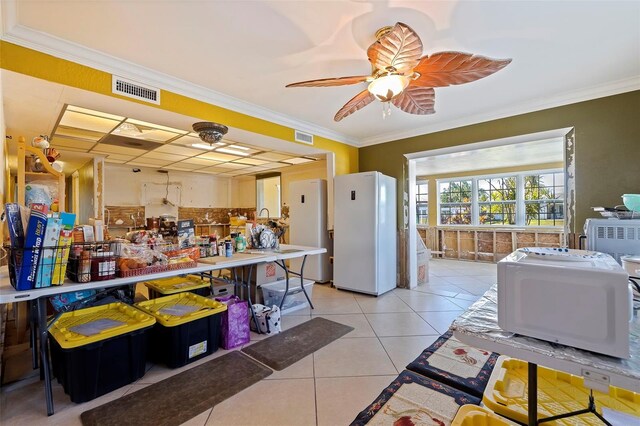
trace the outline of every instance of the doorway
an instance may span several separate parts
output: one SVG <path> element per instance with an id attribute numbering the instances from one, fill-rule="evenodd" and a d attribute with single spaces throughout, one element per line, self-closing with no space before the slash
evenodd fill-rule
<path id="1" fill-rule="evenodd" d="M 418 222 L 428 223 L 427 229 L 436 235 L 436 246 L 429 247 L 440 256 L 470 260 L 498 261 L 502 254 L 495 254 L 495 236 L 493 246 L 494 256 L 489 256 L 487 250 L 478 246 L 477 236 L 503 231 L 512 235 L 517 228 L 530 229 L 537 239 L 538 231 L 555 230 L 561 246 L 566 244 L 564 237 L 572 228 L 574 183 L 573 156 L 573 128 L 564 128 L 543 132 L 407 154 L 408 186 L 405 226 L 408 230 L 407 265 L 410 289 L 418 286 L 417 273 Z M 521 243 L 513 239 L 499 248 L 510 252 Z M 450 240 L 457 237 L 455 250 L 447 247 L 444 238 Z M 562 180 L 557 185 L 539 184 L 544 181 Z M 464 242 L 467 248 L 460 241 L 460 235 L 477 240 Z M 544 195 L 539 191 L 544 185 Z"/>

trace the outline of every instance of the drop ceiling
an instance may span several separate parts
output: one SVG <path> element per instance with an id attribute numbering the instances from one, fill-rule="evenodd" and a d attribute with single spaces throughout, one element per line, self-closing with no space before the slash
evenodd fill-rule
<path id="1" fill-rule="evenodd" d="M 412 136 L 640 88 L 640 1 L 333 1 L 209 1 L 183 2 L 175 1 L 133 2 L 125 0 L 87 2 L 14 0 L 3 3 L 4 39 L 119 75 L 323 136 L 359 146 Z M 383 121 L 381 105 L 372 105 L 336 124 L 332 119 L 337 110 L 365 86 L 284 89 L 287 83 L 322 77 L 356 75 L 370 72 L 365 49 L 373 42 L 375 30 L 398 21 L 406 22 L 421 36 L 426 54 L 447 50 L 464 51 L 496 58 L 513 58 L 513 62 L 500 72 L 476 82 L 460 86 L 436 88 L 436 115 L 415 116 L 395 111 Z"/>
<path id="2" fill-rule="evenodd" d="M 325 151 L 312 147 L 265 136 L 232 127 L 219 145 L 210 150 L 191 146 L 203 143 L 191 130 L 191 125 L 203 119 L 162 110 L 142 104 L 82 90 L 8 71 L 2 69 L 0 76 L 7 136 L 16 141 L 21 135 L 29 140 L 38 135 L 51 135 L 51 145 L 63 153 L 57 163 L 61 164 L 65 173 L 70 174 L 95 156 L 105 157 L 105 162 L 158 169 L 177 170 L 218 175 L 224 177 L 258 174 L 324 158 Z M 10 141 L 9 146 L 10 167 L 15 168 L 16 145 Z M 245 155 L 228 154 L 235 151 Z"/>
<path id="3" fill-rule="evenodd" d="M 290 155 L 246 144 L 241 144 L 225 138 L 218 142 L 211 144 L 201 141 L 197 134 L 189 131 L 72 105 L 65 105 L 58 121 L 51 134 L 51 145 L 60 150 L 86 153 L 105 157 L 106 162 L 119 164 L 212 174 L 228 177 L 250 174 L 258 174 L 288 166 L 316 161 L 315 157 Z"/>

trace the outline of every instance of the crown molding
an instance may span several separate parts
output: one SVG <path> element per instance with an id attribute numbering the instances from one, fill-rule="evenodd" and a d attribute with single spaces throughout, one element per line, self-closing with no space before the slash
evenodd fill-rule
<path id="1" fill-rule="evenodd" d="M 538 99 L 487 113 L 479 114 L 461 119 L 455 119 L 433 125 L 420 127 L 400 132 L 391 132 L 362 139 L 359 145 L 361 147 L 384 143 L 437 132 L 523 114 L 585 101 L 628 92 L 640 89 L 640 76 L 633 77 L 579 90 L 563 93 L 551 98 Z"/>
<path id="2" fill-rule="evenodd" d="M 15 1 L 9 0 L 2 6 L 2 39 L 8 42 L 102 71 L 166 90 L 194 99 L 277 124 L 354 146 L 360 146 L 359 141 L 344 135 L 302 120 L 295 119 L 291 117 L 184 80 L 179 79 L 72 42 L 15 23 Z"/>

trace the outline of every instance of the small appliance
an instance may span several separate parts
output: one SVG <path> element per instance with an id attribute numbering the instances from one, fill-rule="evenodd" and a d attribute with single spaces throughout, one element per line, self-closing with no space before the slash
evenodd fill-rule
<path id="1" fill-rule="evenodd" d="M 622 358 L 629 358 L 629 326 L 632 298 L 628 284 L 628 274 L 609 254 L 580 250 L 543 248 L 523 248 L 516 251 L 498 262 L 498 324 L 504 330 L 594 352 Z"/>

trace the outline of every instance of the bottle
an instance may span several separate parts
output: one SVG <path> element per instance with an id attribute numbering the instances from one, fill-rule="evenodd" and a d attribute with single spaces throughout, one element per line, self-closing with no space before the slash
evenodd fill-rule
<path id="1" fill-rule="evenodd" d="M 239 254 L 240 253 L 245 251 L 246 244 L 246 241 L 243 235 L 239 233 L 236 237 L 235 241 L 236 245 L 236 250 Z"/>

